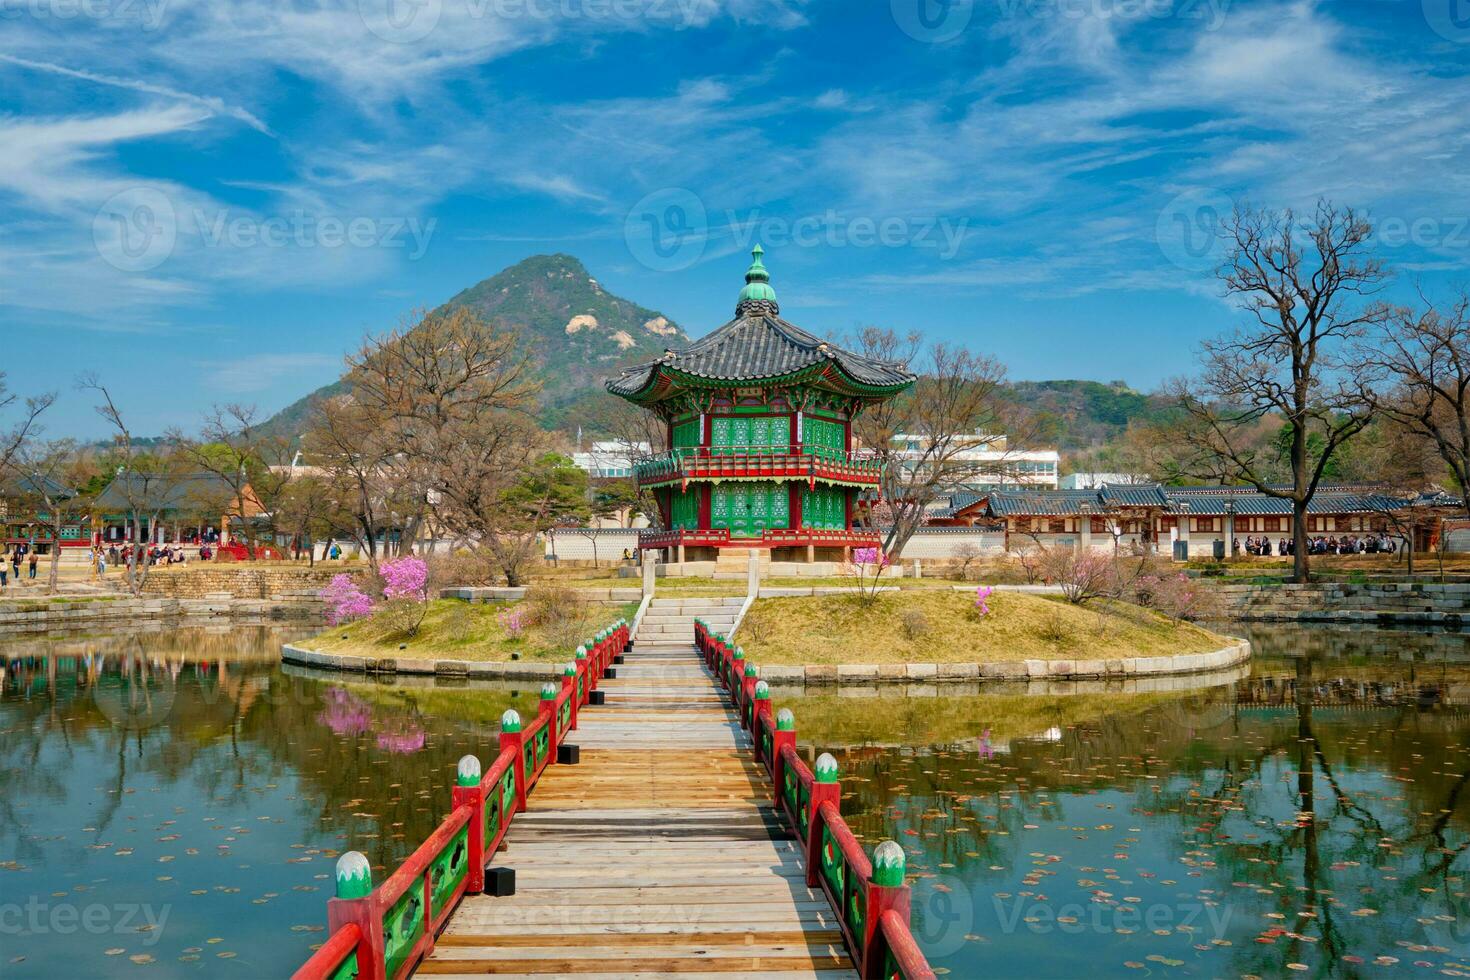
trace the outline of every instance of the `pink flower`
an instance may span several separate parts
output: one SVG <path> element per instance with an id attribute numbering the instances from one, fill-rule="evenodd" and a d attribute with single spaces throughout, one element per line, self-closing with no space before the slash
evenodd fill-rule
<path id="1" fill-rule="evenodd" d="M 524 630 L 526 613 L 522 607 L 514 607 L 500 610 L 497 614 L 498 623 L 507 636 L 513 639 L 518 638 Z"/>
<path id="2" fill-rule="evenodd" d="M 382 564 L 379 570 L 384 583 L 384 597 L 389 599 L 410 598 L 425 601 L 428 572 L 427 564 L 420 558 L 409 555 Z"/>
<path id="3" fill-rule="evenodd" d="M 990 611 L 988 604 L 988 600 L 994 592 L 994 588 L 987 586 L 979 586 L 977 589 L 977 595 L 975 604 L 981 616 L 989 615 Z"/>
<path id="4" fill-rule="evenodd" d="M 326 619 L 332 626 L 371 615 L 375 609 L 372 598 L 360 590 L 354 579 L 346 574 L 338 574 L 333 577 L 327 588 L 320 593 L 326 604 Z"/>
<path id="5" fill-rule="evenodd" d="M 875 565 L 881 568 L 886 567 L 891 563 L 888 557 L 881 549 L 874 547 L 853 549 L 852 559 L 855 565 Z"/>

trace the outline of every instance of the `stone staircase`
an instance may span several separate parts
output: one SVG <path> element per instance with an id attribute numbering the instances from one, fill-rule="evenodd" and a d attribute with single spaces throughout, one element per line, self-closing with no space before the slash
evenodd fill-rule
<path id="1" fill-rule="evenodd" d="M 713 577 L 716 579 L 744 581 L 748 576 L 749 560 L 752 555 L 758 558 L 761 578 L 768 577 L 771 563 L 770 550 L 763 548 L 742 549 L 738 548 L 721 548 L 717 553 Z"/>
<path id="2" fill-rule="evenodd" d="M 727 633 L 732 629 L 744 599 L 738 596 L 703 598 L 654 597 L 640 623 L 635 640 L 639 647 L 654 645 L 692 645 L 695 618 L 703 618 L 716 632 Z"/>

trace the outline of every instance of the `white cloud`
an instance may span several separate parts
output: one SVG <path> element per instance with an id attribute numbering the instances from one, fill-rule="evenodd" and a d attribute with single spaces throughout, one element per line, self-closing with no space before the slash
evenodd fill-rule
<path id="1" fill-rule="evenodd" d="M 211 388 L 230 394 L 247 394 L 263 391 L 285 378 L 342 367 L 342 358 L 323 354 L 322 353 L 269 353 L 253 354 L 227 360 L 205 360 L 196 362 L 196 368 L 206 375 Z"/>

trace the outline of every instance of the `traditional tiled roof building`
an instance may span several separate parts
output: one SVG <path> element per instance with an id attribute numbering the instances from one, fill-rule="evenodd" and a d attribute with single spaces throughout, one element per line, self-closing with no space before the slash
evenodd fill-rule
<path id="1" fill-rule="evenodd" d="M 998 491 L 968 504 L 963 513 L 1004 525 L 1008 548 L 1022 539 L 1044 545 L 1073 543 L 1085 548 L 1124 543 L 1184 542 L 1186 553 L 1196 556 L 1213 553 L 1216 541 L 1228 554 L 1236 537 L 1265 536 L 1275 541 L 1291 534 L 1292 501 L 1245 487 L 1206 486 L 1178 488 L 1146 483 L 1142 485 L 1106 485 L 1094 490 L 1032 491 Z M 1307 534 L 1329 536 L 1402 533 L 1412 525 L 1425 539 L 1416 544 L 1426 548 L 1436 520 L 1424 520 L 1425 515 L 1438 516 L 1461 506 L 1457 498 L 1394 495 L 1381 486 L 1323 486 L 1308 504 Z"/>
<path id="2" fill-rule="evenodd" d="M 714 558 L 720 548 L 768 549 L 776 560 L 834 558 L 851 547 L 877 545 L 876 532 L 852 528 L 857 494 L 879 484 L 879 462 L 853 451 L 852 422 L 866 406 L 898 394 L 916 380 L 903 366 L 861 356 L 818 338 L 781 317 L 779 304 L 757 245 L 737 303 L 734 319 L 690 346 L 628 370 L 606 383 L 611 393 L 654 411 L 668 426 L 665 450 L 635 465 L 635 474 L 641 486 L 654 488 L 665 528 L 640 535 L 641 549 L 670 549 L 682 561 Z"/>

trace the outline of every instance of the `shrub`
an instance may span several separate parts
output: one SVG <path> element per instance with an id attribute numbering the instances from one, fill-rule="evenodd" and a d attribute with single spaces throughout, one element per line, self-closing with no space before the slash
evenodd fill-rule
<path id="1" fill-rule="evenodd" d="M 412 554 L 381 563 L 379 570 L 385 602 L 381 614 L 385 624 L 391 632 L 412 637 L 416 635 L 428 610 L 429 586 L 429 566 L 423 559 Z"/>
<path id="2" fill-rule="evenodd" d="M 910 609 L 903 612 L 901 618 L 901 627 L 904 634 L 909 640 L 919 640 L 930 632 L 930 626 L 928 618 L 921 609 Z"/>
<path id="3" fill-rule="evenodd" d="M 890 556 L 879 547 L 856 548 L 852 552 L 852 563 L 844 567 L 843 574 L 856 578 L 859 599 L 863 605 L 872 605 L 877 599 L 882 576 L 891 564 Z"/>
<path id="4" fill-rule="evenodd" d="M 561 648 L 573 648 L 585 639 L 591 620 L 589 606 L 586 600 L 573 589 L 554 585 L 538 585 L 527 590 L 523 604 L 526 610 L 526 623 L 539 629 L 553 646 Z"/>
<path id="5" fill-rule="evenodd" d="M 375 610 L 373 599 L 360 588 L 355 577 L 345 574 L 339 574 L 334 576 L 321 594 L 326 603 L 325 613 L 328 624 L 334 626 L 372 615 Z"/>
<path id="6" fill-rule="evenodd" d="M 1043 553 L 1041 566 L 1048 580 L 1060 586 L 1067 601 L 1079 605 L 1099 597 L 1115 594 L 1117 578 L 1115 563 L 1109 556 L 1095 551 L 1066 548 L 1051 548 Z"/>
<path id="7" fill-rule="evenodd" d="M 1058 647 L 1066 645 L 1072 640 L 1072 633 L 1060 615 L 1055 613 L 1042 620 L 1038 628 L 1038 636 L 1044 641 Z"/>

